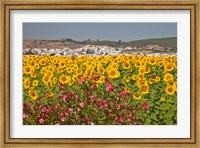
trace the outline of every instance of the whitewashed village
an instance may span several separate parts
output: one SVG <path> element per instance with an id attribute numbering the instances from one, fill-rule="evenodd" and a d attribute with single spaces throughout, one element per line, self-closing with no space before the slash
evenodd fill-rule
<path id="1" fill-rule="evenodd" d="M 29 48 L 23 49 L 23 54 L 32 54 L 40 56 L 43 55 L 67 56 L 75 56 L 88 55 L 92 56 L 103 55 L 110 55 L 129 54 L 133 54 L 142 55 L 153 56 L 151 55 L 160 56 L 175 55 L 178 53 L 174 52 L 169 52 L 170 49 L 167 50 L 167 51 L 163 49 L 163 47 L 158 46 L 160 45 L 149 45 L 145 48 L 139 48 L 135 47 L 133 48 L 129 46 L 122 48 L 110 47 L 108 46 L 87 45 L 76 49 L 71 49 L 67 47 L 66 47 L 62 49 L 56 49 L 38 48 L 32 48 L 34 49 Z M 154 51 L 156 50 L 157 52 Z"/>

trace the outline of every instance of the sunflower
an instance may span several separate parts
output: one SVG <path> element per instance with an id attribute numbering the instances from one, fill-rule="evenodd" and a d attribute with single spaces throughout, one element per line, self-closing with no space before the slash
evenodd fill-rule
<path id="1" fill-rule="evenodd" d="M 145 72 L 145 67 L 143 66 L 139 68 L 139 72 L 140 74 L 144 74 Z"/>
<path id="2" fill-rule="evenodd" d="M 166 100 L 164 99 L 166 98 L 162 97 L 161 96 L 160 101 L 164 102 Z"/>
<path id="3" fill-rule="evenodd" d="M 36 87 L 37 85 L 38 87 L 38 80 L 34 80 L 32 83 L 32 86 Z"/>
<path id="4" fill-rule="evenodd" d="M 136 61 L 135 62 L 135 67 L 138 68 L 142 65 L 141 64 L 139 60 L 138 60 Z"/>
<path id="5" fill-rule="evenodd" d="M 103 66 L 98 66 L 97 68 L 97 72 L 102 75 L 106 74 L 105 73 L 105 70 Z"/>
<path id="6" fill-rule="evenodd" d="M 173 79 L 170 79 L 166 81 L 167 85 L 169 85 L 173 86 L 175 83 Z"/>
<path id="7" fill-rule="evenodd" d="M 156 75 L 154 74 L 153 74 L 149 77 L 154 80 L 156 79 Z"/>
<path id="8" fill-rule="evenodd" d="M 137 79 L 138 75 L 137 74 L 133 74 L 131 77 L 133 81 L 134 80 L 135 81 Z"/>
<path id="9" fill-rule="evenodd" d="M 158 76 L 156 76 L 155 81 L 158 82 L 160 81 L 160 77 Z"/>
<path id="10" fill-rule="evenodd" d="M 122 62 L 122 57 L 121 56 L 117 56 L 117 62 L 119 62 L 117 63 Z"/>
<path id="11" fill-rule="evenodd" d="M 130 69 L 131 67 L 131 65 L 129 61 L 123 61 L 123 63 L 122 64 L 124 69 Z"/>
<path id="12" fill-rule="evenodd" d="M 98 81 L 95 82 L 97 83 L 104 83 L 104 76 L 101 76 Z"/>
<path id="13" fill-rule="evenodd" d="M 72 81 L 69 81 L 68 83 L 70 86 L 74 84 L 74 81 L 70 80 Z"/>
<path id="14" fill-rule="evenodd" d="M 173 75 L 169 73 L 166 73 L 164 76 L 164 81 L 166 82 L 170 80 L 173 80 Z"/>
<path id="15" fill-rule="evenodd" d="M 49 76 L 45 74 L 42 79 L 43 83 L 46 84 L 50 81 L 50 77 Z"/>
<path id="16" fill-rule="evenodd" d="M 30 85 L 30 79 L 28 78 L 24 78 L 23 84 L 24 84 L 25 89 L 29 89 Z"/>
<path id="17" fill-rule="evenodd" d="M 116 78 L 120 77 L 120 72 L 118 70 L 114 69 L 110 69 L 108 72 L 108 76 L 111 78 Z"/>
<path id="18" fill-rule="evenodd" d="M 47 85 L 49 88 L 50 89 L 54 88 L 53 87 L 53 83 L 51 79 L 47 84 Z"/>
<path id="19" fill-rule="evenodd" d="M 65 61 L 60 61 L 59 66 L 63 68 L 67 65 L 66 64 Z"/>
<path id="20" fill-rule="evenodd" d="M 53 95 L 54 94 L 50 91 L 47 91 L 45 94 L 45 95 L 47 98 L 51 98 Z"/>
<path id="21" fill-rule="evenodd" d="M 151 57 L 148 62 L 150 65 L 155 65 L 156 64 L 156 60 L 155 57 Z"/>
<path id="22" fill-rule="evenodd" d="M 165 90 L 168 95 L 173 95 L 176 90 L 175 87 L 174 87 L 170 85 L 168 85 Z"/>
<path id="23" fill-rule="evenodd" d="M 38 77 L 37 76 L 37 75 L 33 70 L 31 73 L 31 77 L 34 78 Z"/>
<path id="24" fill-rule="evenodd" d="M 118 64 L 114 62 L 113 61 L 110 65 L 110 67 L 114 69 L 118 69 Z"/>
<path id="25" fill-rule="evenodd" d="M 44 66 L 46 64 L 44 59 L 40 59 L 42 60 L 39 60 L 39 64 L 40 66 Z"/>
<path id="26" fill-rule="evenodd" d="M 40 70 L 41 75 L 42 74 L 45 74 L 47 71 L 44 67 Z"/>
<path id="27" fill-rule="evenodd" d="M 146 86 L 147 86 L 147 82 L 146 79 L 141 79 L 137 81 L 137 84 L 139 88 L 140 88 L 145 85 Z"/>
<path id="28" fill-rule="evenodd" d="M 132 97 L 136 100 L 140 100 L 141 98 L 141 96 L 137 94 L 132 94 Z"/>
<path id="29" fill-rule="evenodd" d="M 77 71 L 78 69 L 78 65 L 74 64 L 73 67 L 74 71 Z"/>
<path id="30" fill-rule="evenodd" d="M 24 73 L 27 75 L 31 74 L 32 70 L 32 66 L 30 65 L 28 65 L 24 67 Z"/>
<path id="31" fill-rule="evenodd" d="M 77 76 L 79 75 L 73 75 L 72 78 L 73 81 L 77 81 L 79 77 Z"/>
<path id="32" fill-rule="evenodd" d="M 54 76 L 52 75 L 54 74 L 50 71 L 47 71 L 46 74 L 47 75 L 50 77 Z"/>
<path id="33" fill-rule="evenodd" d="M 89 66 L 86 71 L 86 74 L 90 75 L 90 72 L 91 74 L 94 70 L 95 69 L 91 66 Z"/>
<path id="34" fill-rule="evenodd" d="M 39 69 L 40 67 L 38 63 L 34 63 L 34 67 L 35 69 Z"/>
<path id="35" fill-rule="evenodd" d="M 37 91 L 35 90 L 29 90 L 29 96 L 33 99 L 31 100 L 36 100 L 38 97 Z"/>
<path id="36" fill-rule="evenodd" d="M 130 76 L 124 76 L 123 80 L 127 83 L 130 81 Z"/>
<path id="37" fill-rule="evenodd" d="M 165 69 L 168 71 L 172 71 L 173 69 L 173 64 L 172 63 L 168 63 L 165 65 Z"/>
<path id="38" fill-rule="evenodd" d="M 159 61 L 158 64 L 159 67 L 161 67 L 165 64 L 164 63 L 163 61 Z"/>
<path id="39" fill-rule="evenodd" d="M 86 69 L 87 65 L 86 63 L 82 63 L 81 65 L 80 63 L 80 68 L 82 69 Z"/>
<path id="40" fill-rule="evenodd" d="M 72 74 L 73 73 L 73 69 L 71 67 L 67 67 L 66 70 L 69 74 Z"/>
<path id="41" fill-rule="evenodd" d="M 143 85 L 142 87 L 141 85 L 141 90 L 142 94 L 147 94 L 149 91 L 149 89 L 147 85 Z"/>
<path id="42" fill-rule="evenodd" d="M 56 84 L 57 82 L 57 77 L 54 77 L 53 80 L 53 84 Z"/>
<path id="43" fill-rule="evenodd" d="M 153 83 L 155 80 L 151 78 L 149 80 L 149 84 L 153 84 Z"/>
<path id="44" fill-rule="evenodd" d="M 145 68 L 145 73 L 147 74 L 151 72 L 150 68 L 146 67 Z"/>
<path id="45" fill-rule="evenodd" d="M 145 78 L 144 75 L 145 74 L 139 74 L 138 76 L 139 80 L 141 80 Z"/>
<path id="46" fill-rule="evenodd" d="M 76 68 L 76 75 L 82 75 L 82 71 L 79 67 L 77 70 Z"/>
<path id="47" fill-rule="evenodd" d="M 58 67 L 57 69 L 57 73 L 61 73 L 65 70 L 61 67 Z"/>
<path id="48" fill-rule="evenodd" d="M 67 75 L 62 74 L 59 78 L 60 83 L 65 84 L 67 84 L 71 79 L 71 77 L 69 76 L 65 76 Z"/>

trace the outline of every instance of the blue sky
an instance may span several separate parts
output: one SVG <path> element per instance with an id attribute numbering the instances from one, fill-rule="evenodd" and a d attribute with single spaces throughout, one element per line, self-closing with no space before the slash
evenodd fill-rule
<path id="1" fill-rule="evenodd" d="M 177 37 L 177 24 L 175 23 L 23 23 L 23 39 L 54 39 L 69 38 L 80 41 L 90 39 L 95 40 L 99 39 L 100 40 L 108 40 L 119 41 L 117 40 L 127 41 L 143 39 L 152 38 L 173 37 Z"/>

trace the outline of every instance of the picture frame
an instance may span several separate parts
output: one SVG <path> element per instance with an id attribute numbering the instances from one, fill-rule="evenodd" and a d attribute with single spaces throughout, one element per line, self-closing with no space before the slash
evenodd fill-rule
<path id="1" fill-rule="evenodd" d="M 182 1 L 178 0 L 174 1 L 157 1 L 159 0 L 151 1 L 137 1 L 135 0 L 131 1 L 127 0 L 123 1 L 113 1 L 115 0 L 103 1 L 98 0 L 96 1 L 48 1 L 44 0 L 40 1 L 28 0 L 30 1 L 22 0 L 23 1 L 17 0 L 2 0 L 1 3 L 1 44 L 0 56 L 1 62 L 0 66 L 1 72 L 1 86 L 0 84 L 1 104 L 0 110 L 1 112 L 0 116 L 2 120 L 0 121 L 1 129 L 1 147 L 23 146 L 27 147 L 31 145 L 48 147 L 53 146 L 58 146 L 91 147 L 109 146 L 118 147 L 142 147 L 146 146 L 153 147 L 163 147 L 167 146 L 176 147 L 199 147 L 200 136 L 199 135 L 199 124 L 200 120 L 198 118 L 200 114 L 199 110 L 200 104 L 198 99 L 200 95 L 198 90 L 199 88 L 199 57 L 200 59 L 199 50 L 200 43 L 199 38 L 199 0 L 186 1 Z M 10 79 L 10 62 L 11 58 L 10 45 L 10 25 L 10 14 L 11 10 L 190 10 L 190 48 L 191 55 L 190 62 L 190 75 L 191 73 L 190 82 L 190 89 L 191 93 L 190 102 L 190 138 L 120 138 L 49 138 L 10 138 L 10 117 L 10 107 L 12 102 L 10 102 L 10 89 L 12 81 Z"/>

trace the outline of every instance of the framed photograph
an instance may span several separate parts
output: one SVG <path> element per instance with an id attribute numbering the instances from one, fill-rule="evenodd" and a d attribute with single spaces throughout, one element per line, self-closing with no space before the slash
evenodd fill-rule
<path id="1" fill-rule="evenodd" d="M 17 1 L 1 1 L 1 72 L 1 121 L 1 143 L 2 147 L 13 146 L 28 146 L 32 144 L 36 146 L 55 146 L 59 144 L 66 146 L 90 146 L 95 147 L 109 145 L 114 147 L 119 146 L 150 146 L 154 147 L 173 146 L 171 147 L 186 146 L 199 147 L 199 107 L 198 94 L 199 44 L 199 1 L 187 1 L 183 2 L 178 0 L 174 2 L 162 1 L 113 1 L 73 1 Z"/>

